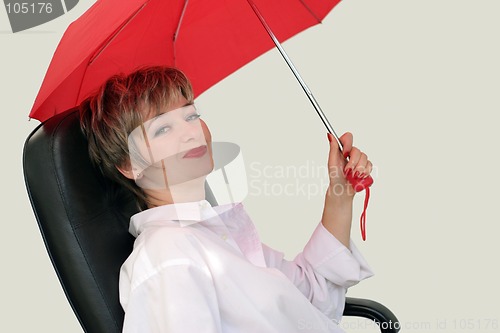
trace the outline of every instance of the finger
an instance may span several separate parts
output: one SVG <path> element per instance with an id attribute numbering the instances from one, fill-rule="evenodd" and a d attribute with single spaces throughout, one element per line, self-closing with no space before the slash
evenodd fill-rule
<path id="1" fill-rule="evenodd" d="M 366 154 L 362 153 L 361 154 L 357 164 L 356 164 L 353 169 L 355 178 L 356 177 L 363 177 L 366 172 L 366 167 L 368 162 L 368 158 Z"/>
<path id="2" fill-rule="evenodd" d="M 362 154 L 360 150 L 358 148 L 354 147 L 353 146 L 349 154 L 349 160 L 345 166 L 344 171 L 345 172 L 347 173 L 348 170 L 353 171 L 353 170 L 356 166 L 358 163 L 360 159 Z"/>
<path id="3" fill-rule="evenodd" d="M 347 132 L 343 134 L 339 139 L 343 146 L 343 151 L 344 158 L 347 158 L 349 155 L 352 149 L 353 141 L 353 137 L 352 133 L 348 132 Z"/>
<path id="4" fill-rule="evenodd" d="M 368 176 L 372 173 L 373 168 L 373 164 L 368 160 L 366 167 L 366 171 L 360 176 L 363 178 L 367 177 Z"/>
<path id="5" fill-rule="evenodd" d="M 329 148 L 328 164 L 329 168 L 339 165 L 339 163 L 339 162 L 343 162 L 342 159 L 338 143 L 337 142 L 331 133 L 327 133 L 327 137 L 330 143 Z M 343 163 L 340 165 L 343 166 Z"/>
<path id="6" fill-rule="evenodd" d="M 327 132 L 327 137 L 329 141 L 330 145 L 330 149 L 331 151 L 335 150 L 339 150 L 338 142 L 337 141 L 331 133 Z"/>

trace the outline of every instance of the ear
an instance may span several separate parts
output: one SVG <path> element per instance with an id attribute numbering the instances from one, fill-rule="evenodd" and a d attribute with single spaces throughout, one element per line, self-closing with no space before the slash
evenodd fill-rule
<path id="1" fill-rule="evenodd" d="M 134 173 L 129 160 L 127 160 L 124 164 L 120 166 L 116 166 L 116 169 L 126 178 L 134 180 Z"/>

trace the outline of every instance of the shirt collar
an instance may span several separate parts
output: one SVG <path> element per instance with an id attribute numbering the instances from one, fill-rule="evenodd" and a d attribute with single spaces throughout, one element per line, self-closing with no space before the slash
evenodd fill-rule
<path id="1" fill-rule="evenodd" d="M 200 200 L 202 201 L 192 202 L 178 203 L 160 206 L 143 211 L 136 214 L 131 217 L 129 232 L 136 237 L 143 231 L 143 227 L 147 222 L 158 221 L 177 221 L 183 227 L 206 220 L 218 215 L 218 213 L 207 200 Z"/>

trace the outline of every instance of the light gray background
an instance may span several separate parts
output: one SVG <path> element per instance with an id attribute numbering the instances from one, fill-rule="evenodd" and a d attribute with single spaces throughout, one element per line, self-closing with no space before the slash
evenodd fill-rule
<path id="1" fill-rule="evenodd" d="M 351 289 L 349 295 L 375 299 L 390 307 L 398 316 L 405 331 L 498 332 L 499 310 L 498 234 L 499 141 L 497 114 L 500 108 L 500 45 L 500 0 L 344 0 L 323 23 L 293 38 L 285 46 L 338 132 L 352 131 L 356 144 L 368 153 L 376 166 L 375 181 L 367 219 L 368 241 L 360 241 L 357 219 L 361 211 L 362 195 L 356 198 L 353 238 L 376 271 L 376 276 Z M 201 96 L 199 104 L 216 140 L 240 143 L 251 179 L 257 184 L 272 183 L 276 192 L 297 180 L 289 177 L 257 178 L 257 170 L 279 171 L 287 166 L 310 173 L 298 179 L 297 192 L 278 196 L 249 194 L 246 204 L 266 243 L 285 252 L 290 259 L 299 251 L 320 219 L 324 195 L 315 192 L 299 193 L 301 184 L 321 184 L 325 179 L 311 173 L 326 163 L 327 145 L 325 131 L 310 105 L 276 52 L 270 52 Z M 1 285 L 2 305 L 0 330 L 4 332 L 82 332 L 63 294 L 45 251 L 24 187 L 21 159 L 23 141 L 39 122 L 27 117 L 54 50 L 66 26 L 90 6 L 91 1 L 81 1 L 71 12 L 53 21 L 25 32 L 11 34 L 4 8 L 0 9 L 1 80 L 0 86 L 3 123 L 1 137 L 3 186 L 1 190 L 2 236 L 0 255 L 2 264 Z M 354 327 L 351 331 L 368 331 Z"/>

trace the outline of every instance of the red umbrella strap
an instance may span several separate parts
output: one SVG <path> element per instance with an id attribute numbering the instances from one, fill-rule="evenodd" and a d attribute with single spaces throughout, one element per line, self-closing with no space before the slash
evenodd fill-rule
<path id="1" fill-rule="evenodd" d="M 366 191 L 365 195 L 363 211 L 360 218 L 360 225 L 361 233 L 363 241 L 367 240 L 366 239 L 366 213 L 369 201 L 370 195 L 370 188 L 368 187 L 364 190 Z"/>

